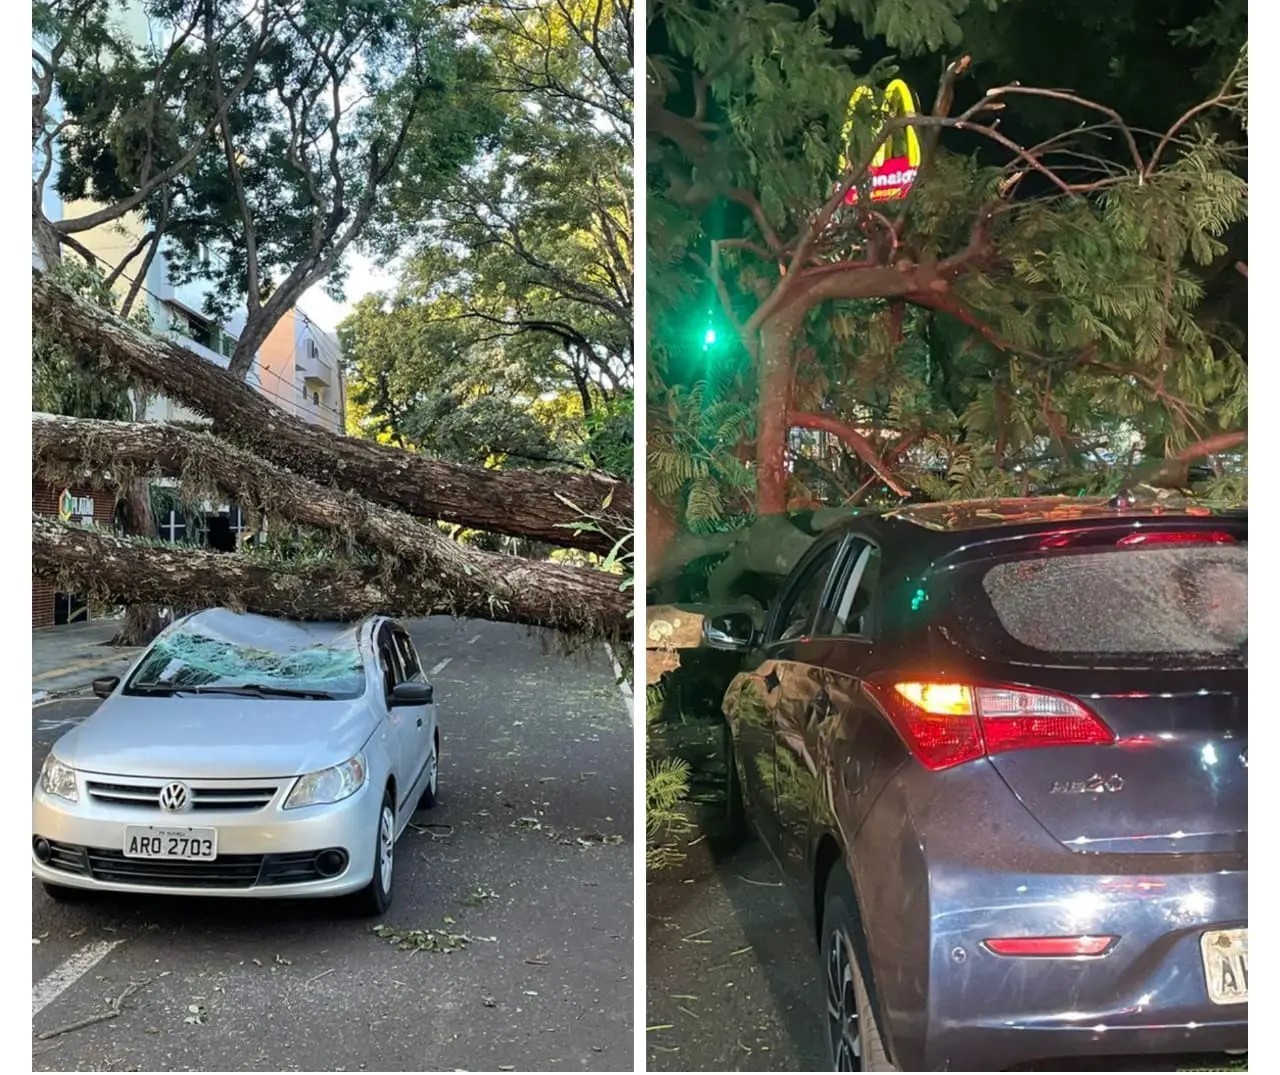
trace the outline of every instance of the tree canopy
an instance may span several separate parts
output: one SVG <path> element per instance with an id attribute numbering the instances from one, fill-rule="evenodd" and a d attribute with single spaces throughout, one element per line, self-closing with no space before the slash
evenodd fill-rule
<path id="1" fill-rule="evenodd" d="M 664 1 L 652 8 L 649 75 L 650 489 L 680 528 L 712 529 L 790 508 L 1050 489 L 1073 492 L 1120 483 L 1132 461 L 1193 451 L 1200 442 L 1240 447 L 1247 399 L 1236 243 L 1247 207 L 1243 147 L 1247 86 L 1242 5 L 1224 4 L 1208 19 L 1198 5 L 1174 4 L 1154 18 L 1137 1 L 1103 13 L 1088 4 L 970 3 L 963 0 L 828 0 L 801 5 Z M 919 142 L 919 168 L 904 200 L 873 199 L 870 168 L 878 151 L 902 157 L 911 131 Z M 905 76 L 918 98 L 915 117 L 894 113 L 883 92 L 893 76 Z M 1218 473 L 1218 491 L 1231 491 L 1230 467 Z M 1064 42 L 1089 40 L 1082 61 Z"/>
<path id="2" fill-rule="evenodd" d="M 44 220 L 38 191 L 32 191 L 37 231 L 52 249 L 83 231 L 137 211 L 148 227 L 131 258 L 165 240 L 171 276 L 177 284 L 199 278 L 211 283 L 206 312 L 221 319 L 243 306 L 247 321 L 230 364 L 242 378 L 272 327 L 309 287 L 321 282 L 340 292 L 348 248 L 393 224 L 388 192 L 408 181 L 433 190 L 470 163 L 493 134 L 499 118 L 485 91 L 485 60 L 466 40 L 466 17 L 448 6 L 426 2 L 299 0 L 245 7 L 229 0 L 146 0 L 146 33 L 130 29 L 115 0 L 36 0 L 35 23 L 51 47 L 33 54 L 33 140 L 58 166 L 56 188 L 65 200 L 88 198 L 102 208 L 64 220 Z M 55 122 L 49 106 L 56 85 L 62 116 Z"/>
<path id="3" fill-rule="evenodd" d="M 495 145 L 446 184 L 403 183 L 391 197 L 400 224 L 383 253 L 406 251 L 393 294 L 368 297 L 341 330 L 356 402 L 372 431 L 452 458 L 529 466 L 569 462 L 617 473 L 630 473 L 633 287 L 631 7 L 611 0 L 504 0 L 479 7 L 471 26 L 490 73 L 488 87 L 501 119 Z"/>

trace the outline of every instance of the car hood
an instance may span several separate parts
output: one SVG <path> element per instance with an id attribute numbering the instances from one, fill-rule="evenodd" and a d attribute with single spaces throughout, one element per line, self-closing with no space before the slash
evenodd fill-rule
<path id="1" fill-rule="evenodd" d="M 251 779 L 300 775 L 346 761 L 363 747 L 378 723 L 364 698 L 336 701 L 224 696 L 154 698 L 114 695 L 82 724 L 62 737 L 53 748 L 58 758 L 76 770 L 118 776 L 211 779 Z"/>

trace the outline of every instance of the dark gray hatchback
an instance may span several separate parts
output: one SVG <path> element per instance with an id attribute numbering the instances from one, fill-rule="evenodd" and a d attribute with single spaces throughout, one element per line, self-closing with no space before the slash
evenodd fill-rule
<path id="1" fill-rule="evenodd" d="M 995 1070 L 1056 1058 L 1247 1049 L 1247 514 L 1061 498 L 924 505 L 852 520 L 824 534 L 784 583 L 762 633 L 743 615 L 716 617 L 705 628 L 708 643 L 748 654 L 724 701 L 735 747 L 736 794 L 810 914 L 821 953 L 831 1059 L 836 1070 Z"/>

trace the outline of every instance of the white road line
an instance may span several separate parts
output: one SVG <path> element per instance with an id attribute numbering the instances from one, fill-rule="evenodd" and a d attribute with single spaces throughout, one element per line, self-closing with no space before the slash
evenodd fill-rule
<path id="1" fill-rule="evenodd" d="M 633 700 L 633 693 L 630 685 L 624 677 L 621 666 L 608 643 L 603 644 L 612 666 L 616 679 L 619 691 L 623 698 L 626 709 L 630 713 Z"/>
<path id="2" fill-rule="evenodd" d="M 481 635 L 477 634 L 468 640 L 468 646 L 473 644 L 480 639 Z"/>
<path id="3" fill-rule="evenodd" d="M 82 948 L 32 987 L 32 1018 L 125 941 L 118 939 L 111 941 L 100 941 Z"/>
<path id="4" fill-rule="evenodd" d="M 453 657 L 447 657 L 431 668 L 429 674 L 434 676 L 438 674 L 452 661 Z"/>

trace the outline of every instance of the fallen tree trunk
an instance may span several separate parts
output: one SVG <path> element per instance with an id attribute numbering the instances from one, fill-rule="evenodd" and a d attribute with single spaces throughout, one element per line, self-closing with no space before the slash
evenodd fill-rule
<path id="1" fill-rule="evenodd" d="M 300 566 L 196 548 L 146 543 L 32 514 L 32 572 L 55 581 L 60 589 L 110 604 L 131 600 L 190 608 L 219 606 L 302 620 L 351 620 L 375 613 L 409 617 L 443 614 L 492 619 L 563 630 L 577 636 L 618 636 L 630 633 L 629 596 L 618 590 L 618 577 L 554 564 L 501 557 L 500 581 L 512 596 L 506 601 L 475 585 L 463 593 L 450 587 L 433 571 L 419 570 L 388 577 L 376 569 L 360 569 L 343 560 Z"/>
<path id="2" fill-rule="evenodd" d="M 55 333 L 83 364 L 93 369 L 104 365 L 211 418 L 214 432 L 250 452 L 318 483 L 349 490 L 374 501 L 416 515 L 501 534 L 531 538 L 559 546 L 607 553 L 621 534 L 632 528 L 633 499 L 631 485 L 602 476 L 538 471 L 498 471 L 444 462 L 371 441 L 336 435 L 285 413 L 222 369 L 173 342 L 144 335 L 109 312 L 73 294 L 38 272 L 33 272 L 32 315 L 46 331 Z M 609 517 L 617 521 L 614 535 L 575 531 L 571 525 L 589 514 L 601 513 L 607 504 Z"/>

